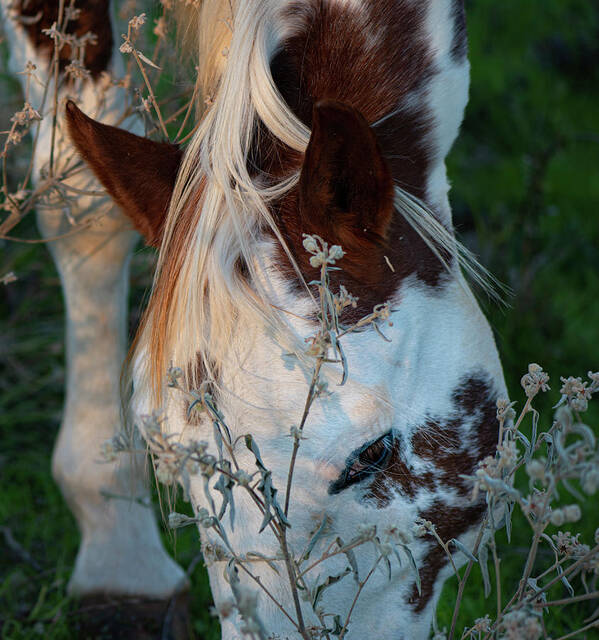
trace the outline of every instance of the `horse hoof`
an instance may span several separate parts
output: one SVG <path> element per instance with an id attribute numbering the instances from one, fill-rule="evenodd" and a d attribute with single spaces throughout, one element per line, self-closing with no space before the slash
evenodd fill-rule
<path id="1" fill-rule="evenodd" d="M 156 600 L 137 597 L 123 597 L 104 595 L 87 597 L 81 600 L 79 608 L 75 613 L 76 617 L 75 625 L 78 638 L 89 640 L 189 640 L 193 638 L 188 610 L 189 594 L 186 592 L 177 594 L 168 600 Z"/>

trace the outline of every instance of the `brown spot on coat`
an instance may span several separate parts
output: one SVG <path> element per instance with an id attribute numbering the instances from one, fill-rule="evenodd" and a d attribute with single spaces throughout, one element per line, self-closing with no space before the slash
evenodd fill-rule
<path id="1" fill-rule="evenodd" d="M 377 508 L 384 508 L 390 504 L 395 493 L 414 498 L 420 489 L 433 491 L 437 488 L 454 488 L 459 496 L 468 498 L 471 486 L 460 476 L 473 474 L 479 460 L 493 453 L 497 444 L 498 424 L 496 418 L 496 394 L 487 378 L 478 374 L 470 377 L 457 387 L 453 395 L 453 409 L 449 417 L 429 420 L 413 434 L 408 448 L 400 436 L 396 439 L 388 466 L 376 475 L 364 499 L 373 501 Z M 412 458 L 428 463 L 433 469 L 422 473 L 415 473 Z"/>
<path id="2" fill-rule="evenodd" d="M 433 464 L 439 473 L 437 477 L 440 485 L 455 488 L 461 496 L 469 495 L 470 485 L 460 476 L 472 474 L 479 460 L 493 453 L 497 444 L 498 426 L 496 415 L 496 394 L 487 380 L 481 377 L 472 376 L 455 391 L 453 398 L 455 409 L 454 416 L 445 422 L 441 421 L 429 422 L 415 433 L 411 442 L 414 455 Z"/>
<path id="3" fill-rule="evenodd" d="M 454 394 L 457 415 L 445 424 L 437 426 L 437 434 L 421 430 L 412 437 L 412 448 L 415 455 L 435 465 L 435 475 L 440 486 L 457 489 L 461 504 L 449 506 L 438 498 L 429 509 L 419 513 L 419 516 L 434 523 L 443 542 L 457 538 L 479 523 L 487 508 L 483 496 L 474 504 L 469 503 L 470 486 L 460 475 L 473 475 L 479 460 L 494 453 L 497 444 L 498 426 L 496 415 L 496 395 L 488 378 L 477 374 L 460 385 Z M 431 541 L 428 554 L 420 570 L 422 592 L 419 597 L 415 585 L 410 600 L 416 612 L 421 611 L 432 597 L 439 572 L 448 562 L 445 553 L 435 541 Z"/>
<path id="4" fill-rule="evenodd" d="M 439 500 L 434 502 L 430 508 L 420 513 L 419 516 L 430 521 L 435 525 L 439 536 L 445 543 L 453 538 L 457 538 L 466 532 L 481 521 L 482 517 L 486 510 L 484 499 L 473 505 L 450 507 Z M 417 614 L 421 612 L 433 596 L 439 573 L 448 562 L 447 555 L 434 539 L 429 546 L 429 551 L 419 569 L 421 588 L 420 596 L 415 583 L 408 602 Z"/>
<path id="5" fill-rule="evenodd" d="M 285 13 L 294 31 L 273 60 L 271 68 L 276 85 L 293 112 L 308 126 L 313 126 L 314 105 L 321 100 L 334 100 L 358 112 L 371 127 L 383 160 L 393 181 L 415 196 L 426 199 L 426 184 L 434 151 L 430 137 L 432 117 L 426 105 L 426 84 L 434 72 L 425 30 L 426 4 L 395 0 L 370 0 L 356 13 L 343 4 L 312 0 L 312 2 L 292 3 Z M 444 268 L 432 251 L 402 216 L 393 211 L 386 225 L 386 233 L 381 234 L 380 208 L 386 206 L 388 192 L 382 188 L 378 202 L 371 202 L 371 211 L 357 217 L 348 216 L 333 226 L 320 205 L 306 217 L 297 188 L 274 206 L 274 217 L 306 281 L 313 280 L 317 272 L 311 268 L 302 244 L 302 233 L 316 233 L 329 242 L 342 244 L 347 251 L 342 263 L 343 273 L 332 277 L 333 290 L 340 281 L 359 298 L 358 307 L 348 311 L 342 320 L 353 321 L 393 295 L 403 279 L 413 274 L 432 288 L 442 284 Z M 288 149 L 261 128 L 256 136 L 256 148 L 250 160 L 250 168 L 267 179 L 278 180 L 301 167 L 303 156 Z M 345 180 L 354 180 L 354 189 L 359 190 L 365 174 L 372 166 L 372 154 L 366 154 L 361 163 L 345 171 Z M 297 278 L 282 248 L 279 263 L 288 280 L 298 286 Z M 385 256 L 391 261 L 396 271 L 390 272 Z M 310 154 L 324 152 L 311 147 Z M 304 190 L 319 187 L 304 185 Z"/>
<path id="6" fill-rule="evenodd" d="M 394 494 L 398 493 L 413 500 L 420 489 L 434 490 L 436 486 L 436 477 L 431 471 L 420 474 L 414 473 L 413 468 L 408 462 L 405 447 L 402 440 L 399 436 L 395 442 L 387 466 L 381 472 L 377 473 L 364 497 L 367 502 L 373 502 L 377 508 L 384 508 L 390 504 Z"/>
<path id="7" fill-rule="evenodd" d="M 94 79 L 107 69 L 112 54 L 113 44 L 109 6 L 109 0 L 76 0 L 74 7 L 80 10 L 79 16 L 74 20 L 68 22 L 65 29 L 66 34 L 80 38 L 90 31 L 97 37 L 95 43 L 88 42 L 85 48 L 83 63 Z M 49 29 L 58 20 L 59 6 L 59 0 L 16 0 L 14 8 L 20 16 L 27 19 L 21 23 L 29 39 L 39 54 L 51 61 L 54 50 L 54 42 L 49 36 L 43 33 L 43 29 Z M 67 42 L 59 51 L 59 64 L 61 71 L 68 65 L 73 56 L 72 46 Z M 38 16 L 39 20 L 31 21 Z"/>

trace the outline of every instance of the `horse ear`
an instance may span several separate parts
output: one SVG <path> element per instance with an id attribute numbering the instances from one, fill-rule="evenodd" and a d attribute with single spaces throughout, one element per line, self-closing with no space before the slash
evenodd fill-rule
<path id="1" fill-rule="evenodd" d="M 321 232 L 325 238 L 341 242 L 348 248 L 363 240 L 384 241 L 393 210 L 393 183 L 389 167 L 382 154 L 375 136 L 364 117 L 352 107 L 334 100 L 325 100 L 317 103 L 313 111 L 312 134 L 306 151 L 299 184 L 301 220 L 309 230 L 324 228 Z"/>
<path id="2" fill-rule="evenodd" d="M 134 226 L 144 237 L 148 244 L 155 246 L 160 244 L 163 226 L 183 152 L 176 145 L 149 140 L 114 127 L 102 124 L 87 116 L 70 100 L 66 106 L 66 120 L 70 136 L 77 150 L 115 201 L 132 221 Z"/>

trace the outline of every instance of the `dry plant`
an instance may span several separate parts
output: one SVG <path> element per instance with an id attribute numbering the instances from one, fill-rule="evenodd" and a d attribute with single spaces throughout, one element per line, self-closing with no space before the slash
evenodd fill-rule
<path id="1" fill-rule="evenodd" d="M 515 640 L 535 640 L 548 637 L 544 622 L 554 606 L 560 608 L 580 601 L 595 600 L 598 606 L 582 627 L 562 636 L 559 640 L 575 637 L 587 630 L 599 627 L 599 528 L 595 531 L 594 540 L 588 544 L 566 529 L 550 535 L 548 527 L 564 527 L 582 519 L 580 504 L 585 501 L 577 486 L 588 495 L 594 495 L 599 487 L 599 455 L 593 430 L 581 419 L 593 394 L 599 390 L 599 373 L 588 372 L 588 382 L 576 377 L 561 378 L 561 395 L 550 427 L 545 430 L 539 427 L 540 415 L 533 406 L 533 400 L 540 393 L 549 391 L 549 377 L 538 364 L 530 364 L 521 381 L 527 400 L 517 418 L 513 403 L 504 399 L 497 402 L 499 437 L 495 456 L 483 458 L 472 478 L 473 495 L 485 492 L 487 511 L 479 530 L 473 550 L 465 550 L 470 559 L 463 573 L 457 572 L 458 590 L 451 627 L 448 634 L 436 630 L 435 640 L 456 638 L 456 625 L 465 586 L 475 562 L 480 567 L 486 597 L 491 593 L 491 581 L 487 564 L 490 552 L 495 574 L 496 607 L 494 614 L 476 620 L 472 627 L 464 629 L 460 638 Z M 497 528 L 505 527 L 508 544 L 511 540 L 511 522 L 516 505 L 530 527 L 530 545 L 515 594 L 502 594 L 501 564 L 495 537 Z M 548 591 L 559 582 L 565 587 L 569 596 L 555 600 L 547 600 Z M 450 558 L 449 545 L 440 540 L 431 522 L 421 522 L 427 533 L 434 536 Z M 515 481 L 519 471 L 528 478 L 528 491 L 519 490 Z M 539 553 L 541 544 L 549 547 L 554 562 L 543 562 L 544 556 Z M 577 502 L 564 506 L 557 505 L 562 493 L 570 494 Z M 525 417 L 531 418 L 531 437 L 527 438 L 521 429 Z"/>
<path id="2" fill-rule="evenodd" d="M 100 214 L 78 221 L 70 211 L 80 196 L 100 197 L 105 195 L 104 190 L 80 190 L 69 184 L 68 179 L 86 169 L 72 146 L 60 144 L 62 114 L 67 100 L 78 102 L 84 82 L 90 78 L 90 72 L 85 66 L 85 54 L 87 46 L 97 43 L 97 36 L 90 31 L 79 37 L 70 32 L 70 25 L 81 15 L 75 0 L 60 1 L 58 17 L 51 27 L 41 31 L 54 43 L 48 69 L 39 68 L 30 60 L 19 74 L 26 76 L 23 107 L 14 113 L 6 124 L 0 122 L 0 146 L 1 177 L 0 188 L 0 239 L 29 243 L 51 242 L 58 238 L 23 238 L 13 234 L 13 230 L 25 216 L 39 206 L 63 210 L 72 227 L 65 235 L 72 235 L 99 222 Z M 155 90 L 165 73 L 168 82 L 181 77 L 181 68 L 169 29 L 168 10 L 173 6 L 165 1 L 162 7 L 163 14 L 151 24 L 153 37 L 143 29 L 147 23 L 146 12 L 135 15 L 127 21 L 127 33 L 122 35 L 121 53 L 126 57 L 123 74 L 118 77 L 104 70 L 94 84 L 98 105 L 104 104 L 108 90 L 122 89 L 122 111 L 116 123 L 120 124 L 135 114 L 144 119 L 146 135 L 156 135 L 171 142 L 185 143 L 194 131 L 191 122 L 197 103 L 198 81 L 193 89 L 187 81 L 184 89 L 159 100 Z M 36 176 L 34 168 L 39 144 L 48 144 L 47 140 L 40 141 L 41 122 L 51 122 L 49 149 L 43 148 L 49 159 Z M 28 157 L 27 168 L 18 177 L 8 171 L 12 159 L 19 155 Z M 124 20 L 138 9 L 134 0 L 122 4 L 119 19 Z M 70 62 L 61 65 L 60 57 L 66 46 L 70 51 Z M 14 274 L 0 274 L 0 282 L 7 284 L 16 280 Z M 30 23 L 16 12 L 11 18 Z M 175 134 L 169 136 L 167 125 L 172 124 Z M 31 146 L 26 145 L 28 133 L 31 138 Z M 151 48 L 152 52 L 147 55 L 142 51 Z"/>

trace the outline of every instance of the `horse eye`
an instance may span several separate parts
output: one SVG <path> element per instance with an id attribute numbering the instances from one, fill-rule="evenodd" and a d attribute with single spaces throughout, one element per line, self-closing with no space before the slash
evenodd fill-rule
<path id="1" fill-rule="evenodd" d="M 393 435 L 389 433 L 383 436 L 357 454 L 348 471 L 347 480 L 356 480 L 368 474 L 382 470 L 385 466 L 391 453 L 393 444 Z"/>
<path id="2" fill-rule="evenodd" d="M 391 431 L 365 447 L 354 452 L 347 461 L 347 466 L 341 474 L 335 481 L 331 483 L 328 490 L 330 494 L 337 494 L 348 487 L 361 481 L 370 475 L 385 469 L 389 461 L 395 441 L 395 437 Z"/>

